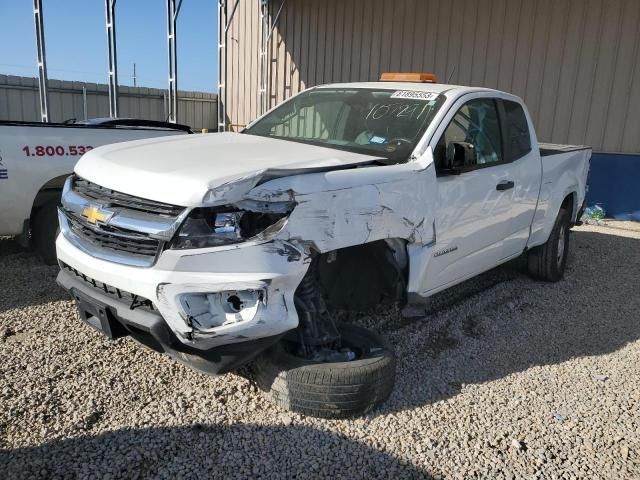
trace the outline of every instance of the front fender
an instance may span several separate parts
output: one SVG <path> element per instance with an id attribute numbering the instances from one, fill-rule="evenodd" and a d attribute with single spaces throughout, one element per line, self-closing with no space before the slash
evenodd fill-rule
<path id="1" fill-rule="evenodd" d="M 251 199 L 278 200 L 285 199 L 296 203 L 285 228 L 279 235 L 281 239 L 306 245 L 320 253 L 388 238 L 404 239 L 411 243 L 423 244 L 431 241 L 433 236 L 432 228 L 437 187 L 434 168 L 430 165 L 423 169 L 418 162 L 386 167 L 381 166 L 304 175 L 265 183 L 250 193 Z"/>

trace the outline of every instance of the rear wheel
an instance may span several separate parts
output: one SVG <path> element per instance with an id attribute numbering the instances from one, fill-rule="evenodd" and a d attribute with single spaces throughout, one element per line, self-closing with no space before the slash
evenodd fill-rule
<path id="1" fill-rule="evenodd" d="M 371 331 L 355 325 L 340 325 L 339 330 L 344 351 L 350 352 L 356 357 L 349 361 L 333 361 L 325 362 L 306 359 L 295 354 L 295 344 L 286 341 L 282 341 L 259 356 L 252 367 L 254 377 L 259 388 L 276 404 L 285 409 L 307 415 L 324 418 L 344 418 L 363 414 L 386 401 L 393 389 L 395 378 L 395 356 L 385 340 Z M 335 352 L 339 357 L 341 352 Z"/>
<path id="2" fill-rule="evenodd" d="M 567 261 L 569 248 L 570 216 L 569 212 L 563 208 L 561 208 L 549 238 L 545 244 L 531 249 L 528 253 L 528 270 L 531 276 L 537 279 L 553 282 L 557 282 L 563 277 Z"/>
<path id="3" fill-rule="evenodd" d="M 59 226 L 57 212 L 57 202 L 50 202 L 39 209 L 34 216 L 31 228 L 33 245 L 37 253 L 47 265 L 55 265 L 57 262 L 55 242 L 57 236 L 59 232 Z"/>

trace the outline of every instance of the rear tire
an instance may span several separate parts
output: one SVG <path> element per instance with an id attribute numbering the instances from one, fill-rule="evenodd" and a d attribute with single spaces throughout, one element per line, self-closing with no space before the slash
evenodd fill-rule
<path id="1" fill-rule="evenodd" d="M 32 240 L 35 251 L 47 265 L 53 265 L 57 264 L 56 248 L 55 244 L 56 238 L 59 232 L 59 227 L 57 211 L 57 202 L 50 202 L 39 209 L 34 216 L 31 230 L 32 234 Z"/>
<path id="2" fill-rule="evenodd" d="M 557 282 L 563 278 L 568 256 L 569 246 L 570 220 L 570 213 L 566 210 L 561 208 L 549 238 L 546 243 L 532 249 L 528 253 L 528 270 L 530 275 L 537 279 L 552 282 Z"/>
<path id="3" fill-rule="evenodd" d="M 344 418 L 363 414 L 386 401 L 392 392 L 395 380 L 395 357 L 387 342 L 371 331 L 361 327 L 342 324 L 339 328 L 343 341 L 362 353 L 354 360 L 343 362 L 318 363 L 298 357 L 285 350 L 283 342 L 277 344 L 259 356 L 252 366 L 254 378 L 258 386 L 272 402 L 285 409 L 306 415 L 323 418 Z"/>

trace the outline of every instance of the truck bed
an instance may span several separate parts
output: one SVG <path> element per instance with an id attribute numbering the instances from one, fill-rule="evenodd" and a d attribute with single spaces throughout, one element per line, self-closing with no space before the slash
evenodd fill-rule
<path id="1" fill-rule="evenodd" d="M 191 128 L 185 125 L 160 121 L 129 118 L 120 118 L 116 119 L 106 118 L 100 118 L 98 119 L 91 119 L 83 121 L 73 122 L 72 121 L 60 123 L 51 122 L 47 123 L 27 121 L 0 120 L 0 126 L 34 127 L 41 128 L 75 128 L 94 129 L 98 128 L 105 129 L 134 129 L 139 130 L 150 129 L 177 130 L 192 133 Z"/>
<path id="2" fill-rule="evenodd" d="M 559 154 L 592 149 L 588 146 L 578 145 L 567 145 L 547 143 L 539 143 L 540 156 L 543 157 Z"/>
<path id="3" fill-rule="evenodd" d="M 190 127 L 170 123 L 136 119 L 95 119 L 78 123 L 52 123 L 5 121 L 0 121 L 0 206 L 0 235 L 19 235 L 27 232 L 33 212 L 50 202 L 58 195 L 66 178 L 73 172 L 74 167 L 81 155 L 96 147 L 109 144 L 172 135 L 183 135 L 191 133 Z"/>

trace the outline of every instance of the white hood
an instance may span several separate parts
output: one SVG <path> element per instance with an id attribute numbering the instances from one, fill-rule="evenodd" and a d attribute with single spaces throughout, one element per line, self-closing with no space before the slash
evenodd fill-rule
<path id="1" fill-rule="evenodd" d="M 294 173 L 301 169 L 336 167 L 372 162 L 375 157 L 328 148 L 239 133 L 221 133 L 172 136 L 106 145 L 92 150 L 83 156 L 75 167 L 75 172 L 80 176 L 99 185 L 121 192 L 152 200 L 183 206 L 200 206 L 205 195 L 211 189 L 242 178 L 256 176 L 268 170 L 275 170 Z"/>

